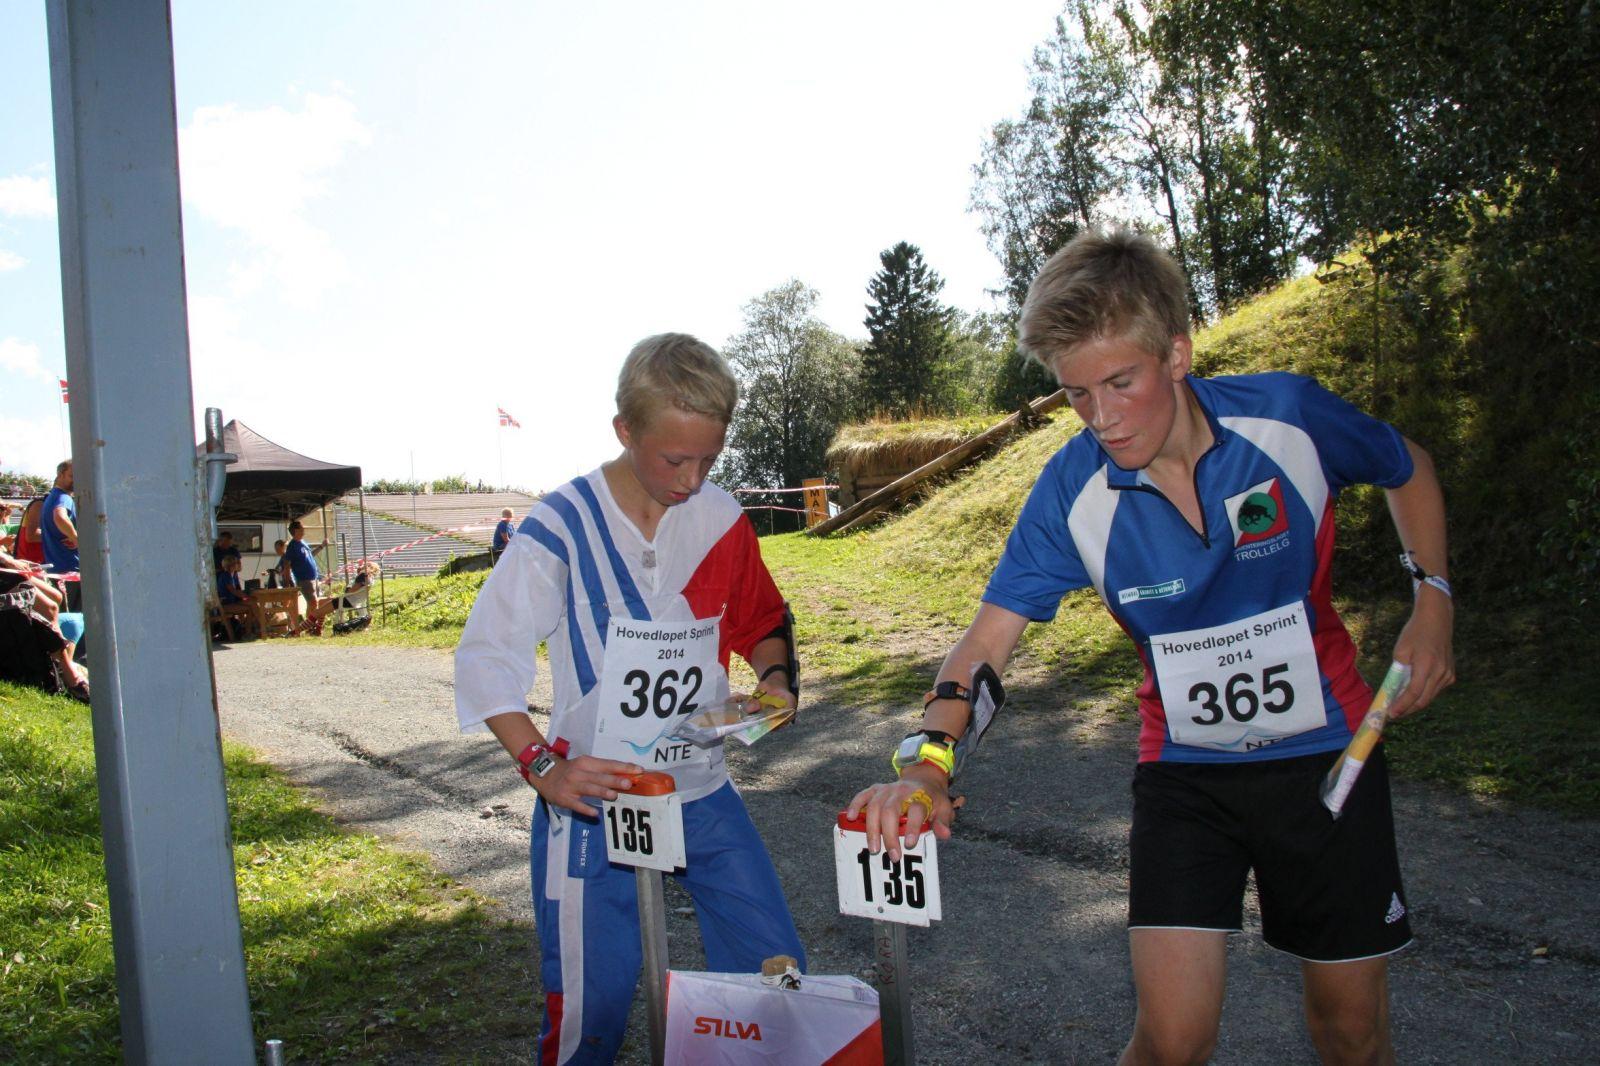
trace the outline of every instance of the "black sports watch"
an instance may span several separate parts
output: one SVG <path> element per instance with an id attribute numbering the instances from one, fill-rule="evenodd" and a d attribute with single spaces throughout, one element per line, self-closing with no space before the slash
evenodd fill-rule
<path id="1" fill-rule="evenodd" d="M 924 695 L 924 706 L 925 710 L 934 700 L 947 699 L 958 699 L 970 703 L 972 697 L 971 690 L 966 686 L 957 681 L 951 680 L 936 683 L 934 688 Z"/>

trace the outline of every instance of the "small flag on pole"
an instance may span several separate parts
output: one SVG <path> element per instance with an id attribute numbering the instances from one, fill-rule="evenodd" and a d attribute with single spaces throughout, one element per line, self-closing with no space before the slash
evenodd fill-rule
<path id="1" fill-rule="evenodd" d="M 505 409 L 497 407 L 499 422 L 500 427 L 520 428 L 520 423 L 510 414 Z M 65 388 L 65 382 L 63 382 L 63 388 Z"/>
<path id="2" fill-rule="evenodd" d="M 69 403 L 69 388 L 67 379 L 58 379 L 61 392 L 61 399 L 64 404 Z"/>

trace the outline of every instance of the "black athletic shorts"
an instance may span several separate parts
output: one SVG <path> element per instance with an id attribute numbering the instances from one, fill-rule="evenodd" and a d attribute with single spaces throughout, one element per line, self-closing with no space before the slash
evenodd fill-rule
<path id="1" fill-rule="evenodd" d="M 1248 871 L 1255 871 L 1264 938 L 1269 945 L 1311 962 L 1351 961 L 1393 953 L 1412 939 L 1395 846 L 1386 763 L 1380 746 L 1370 759 L 1336 821 L 1319 800 L 1319 785 L 1338 752 L 1247 764 L 1140 763 L 1133 782 L 1129 927 L 1180 928 L 1237 932 L 1242 928 L 1243 895 Z"/>

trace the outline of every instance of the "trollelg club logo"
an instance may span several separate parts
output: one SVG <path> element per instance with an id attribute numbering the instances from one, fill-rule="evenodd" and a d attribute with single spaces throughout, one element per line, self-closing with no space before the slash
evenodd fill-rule
<path id="1" fill-rule="evenodd" d="M 1235 547 L 1239 548 L 1255 543 L 1276 538 L 1288 531 L 1288 518 L 1279 477 L 1272 477 L 1224 500 L 1226 510 L 1235 533 Z"/>
<path id="2" fill-rule="evenodd" d="M 1258 535 L 1266 532 L 1276 520 L 1279 510 L 1276 502 L 1268 494 L 1256 492 L 1247 496 L 1240 508 L 1237 517 L 1238 532 Z"/>

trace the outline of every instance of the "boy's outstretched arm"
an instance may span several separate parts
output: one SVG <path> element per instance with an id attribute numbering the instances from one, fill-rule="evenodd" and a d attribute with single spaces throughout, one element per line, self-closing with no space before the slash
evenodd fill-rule
<path id="1" fill-rule="evenodd" d="M 948 839 L 956 805 L 949 796 L 949 780 L 944 771 L 925 762 L 906 768 L 897 782 L 868 786 L 851 799 L 847 814 L 865 813 L 868 846 L 875 852 L 884 847 L 898 861 L 901 841 L 896 830 L 901 812 L 917 791 L 925 792 L 932 800 L 932 810 L 919 799 L 906 809 L 906 845 L 914 847 L 923 829 L 928 827 L 939 839 Z M 998 673 L 1002 673 L 1029 619 L 992 603 L 982 603 L 972 623 L 945 659 L 934 683 L 953 681 L 968 687 L 978 664 L 987 663 Z M 970 726 L 971 707 L 957 699 L 932 700 L 925 707 L 920 728 L 936 730 L 958 737 Z"/>
<path id="2" fill-rule="evenodd" d="M 1453 600 L 1447 593 L 1425 582 L 1417 587 L 1412 614 L 1397 639 L 1393 654 L 1393 660 L 1410 665 L 1413 673 L 1407 686 L 1390 709 L 1390 717 L 1397 719 L 1423 708 L 1455 680 L 1453 645 Z M 1442 491 L 1430 455 L 1408 438 L 1404 441 L 1414 463 L 1413 477 L 1396 489 L 1385 490 L 1388 506 L 1403 549 L 1413 553 L 1414 562 L 1429 575 L 1448 578 L 1446 516 Z"/>

